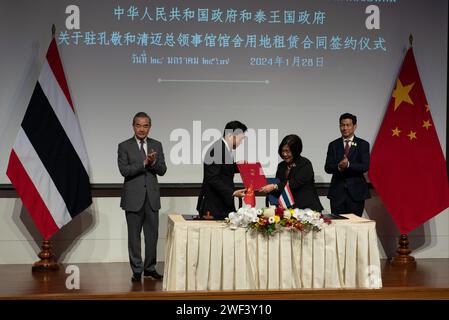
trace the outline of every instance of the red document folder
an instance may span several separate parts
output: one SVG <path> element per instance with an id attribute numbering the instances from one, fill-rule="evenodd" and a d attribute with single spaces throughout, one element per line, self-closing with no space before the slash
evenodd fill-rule
<path id="1" fill-rule="evenodd" d="M 257 163 L 251 163 L 237 164 L 243 183 L 246 188 L 252 187 L 255 191 L 261 188 L 266 185 L 267 185 L 267 181 L 260 163 L 256 162 Z"/>

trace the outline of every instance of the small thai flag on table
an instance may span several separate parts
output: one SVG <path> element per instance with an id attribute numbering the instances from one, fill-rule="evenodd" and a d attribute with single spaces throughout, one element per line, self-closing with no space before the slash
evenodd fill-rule
<path id="1" fill-rule="evenodd" d="M 294 201 L 292 193 L 288 181 L 287 183 L 279 198 L 279 205 L 283 207 L 284 208 L 290 208 L 294 205 Z"/>

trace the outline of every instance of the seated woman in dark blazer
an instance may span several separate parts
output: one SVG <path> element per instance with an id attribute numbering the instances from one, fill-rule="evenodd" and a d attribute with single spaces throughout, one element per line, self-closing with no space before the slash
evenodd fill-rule
<path id="1" fill-rule="evenodd" d="M 259 192 L 268 193 L 278 197 L 281 193 L 288 181 L 294 200 L 294 208 L 304 209 L 309 208 L 315 211 L 321 212 L 323 208 L 321 204 L 315 187 L 314 174 L 312 163 L 306 158 L 301 156 L 303 146 L 301 138 L 296 135 L 293 134 L 285 136 L 279 147 L 278 152 L 283 161 L 279 163 L 277 168 L 276 177 L 280 182 L 276 184 L 269 184 L 261 188 Z"/>

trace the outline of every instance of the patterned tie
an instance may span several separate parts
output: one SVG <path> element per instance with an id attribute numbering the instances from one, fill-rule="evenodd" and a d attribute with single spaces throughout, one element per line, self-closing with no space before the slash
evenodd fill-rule
<path id="1" fill-rule="evenodd" d="M 145 160 L 147 157 L 144 147 L 144 142 L 145 144 L 144 140 L 140 140 L 140 151 L 142 158 L 142 160 Z"/>
<path id="2" fill-rule="evenodd" d="M 344 142 L 345 142 L 344 153 L 345 157 L 348 157 L 350 147 L 349 144 L 350 140 L 349 139 L 345 139 Z"/>

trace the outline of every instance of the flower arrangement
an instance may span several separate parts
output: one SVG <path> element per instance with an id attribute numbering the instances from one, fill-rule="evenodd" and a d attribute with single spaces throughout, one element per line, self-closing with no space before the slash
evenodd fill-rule
<path id="1" fill-rule="evenodd" d="M 324 217 L 321 213 L 308 209 L 285 209 L 281 207 L 276 207 L 272 206 L 267 208 L 257 209 L 247 205 L 238 209 L 237 212 L 231 212 L 226 219 L 226 223 L 230 226 L 231 229 L 236 229 L 240 227 L 245 227 L 250 230 L 256 231 L 267 235 L 271 235 L 284 229 L 289 230 L 294 230 L 303 232 L 316 231 L 320 231 L 324 224 L 331 224 L 330 220 Z"/>

